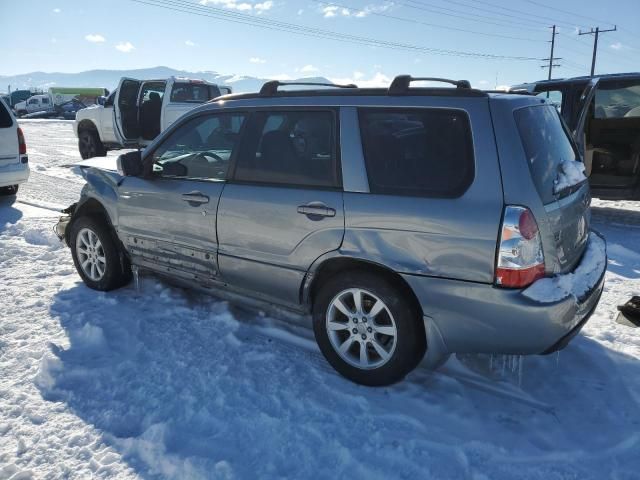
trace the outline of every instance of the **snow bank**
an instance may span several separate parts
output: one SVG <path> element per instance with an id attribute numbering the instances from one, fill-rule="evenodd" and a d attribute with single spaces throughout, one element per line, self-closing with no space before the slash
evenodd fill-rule
<path id="1" fill-rule="evenodd" d="M 584 255 L 578 267 L 572 272 L 538 280 L 523 292 L 526 297 L 542 303 L 552 303 L 571 296 L 577 299 L 581 298 L 600 278 L 606 268 L 606 242 L 598 235 L 591 231 Z"/>
<path id="2" fill-rule="evenodd" d="M 585 171 L 585 167 L 583 163 L 579 161 L 565 160 L 560 165 L 560 171 L 557 178 L 554 183 L 554 193 L 558 193 L 565 189 L 578 184 L 586 180 Z"/>

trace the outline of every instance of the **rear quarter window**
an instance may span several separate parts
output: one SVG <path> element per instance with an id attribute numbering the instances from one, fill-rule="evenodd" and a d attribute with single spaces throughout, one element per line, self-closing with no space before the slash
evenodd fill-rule
<path id="1" fill-rule="evenodd" d="M 178 103 L 203 103 L 220 96 L 220 91 L 217 86 L 200 83 L 175 83 L 172 89 L 171 94 L 170 101 Z"/>
<path id="2" fill-rule="evenodd" d="M 459 197 L 467 190 L 474 177 L 474 161 L 472 135 L 468 116 L 465 111 L 448 109 L 391 109 L 365 108 L 359 110 L 359 117 L 362 141 L 370 189 L 372 193 L 410 196 Z"/>
<path id="3" fill-rule="evenodd" d="M 536 105 L 522 108 L 515 111 L 514 116 L 533 180 L 544 204 L 552 203 L 556 198 L 554 192 L 554 185 L 558 177 L 560 165 L 563 161 L 571 161 L 580 160 L 567 128 L 556 109 L 551 105 Z"/>
<path id="4" fill-rule="evenodd" d="M 13 119 L 6 106 L 4 102 L 0 101 L 0 128 L 10 128 L 13 124 Z"/>

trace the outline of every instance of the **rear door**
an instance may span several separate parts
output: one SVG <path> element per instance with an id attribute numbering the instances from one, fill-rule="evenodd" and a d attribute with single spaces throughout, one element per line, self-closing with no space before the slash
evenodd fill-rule
<path id="1" fill-rule="evenodd" d="M 19 148 L 16 122 L 5 103 L 0 99 L 0 170 L 9 165 L 15 165 L 20 163 Z"/>
<path id="2" fill-rule="evenodd" d="M 298 304 L 301 282 L 312 263 L 323 254 L 340 248 L 344 232 L 343 196 L 339 171 L 338 155 L 337 112 L 331 109 L 313 111 L 292 108 L 256 112 L 252 115 L 232 179 L 226 186 L 221 198 L 218 214 L 219 262 L 223 281 L 254 294 L 292 305 Z"/>
<path id="3" fill-rule="evenodd" d="M 228 114 L 221 113 L 201 115 L 186 122 L 170 133 L 156 149 L 144 158 L 149 167 L 153 162 L 153 172 L 144 178 L 126 177 L 119 186 L 118 221 L 121 240 L 125 243 L 134 263 L 164 273 L 169 273 L 181 278 L 206 284 L 218 276 L 216 222 L 219 198 L 224 186 L 230 161 L 240 140 L 240 131 L 244 123 L 245 113 Z"/>
<path id="4" fill-rule="evenodd" d="M 571 271 L 581 257 L 587 242 L 590 224 L 590 196 L 589 185 L 586 178 L 582 173 L 582 163 L 575 144 L 572 140 L 570 132 L 553 106 L 544 104 L 518 108 L 514 113 L 517 126 L 533 180 L 544 206 L 549 234 L 546 240 L 551 250 L 557 253 L 558 267 L 561 272 Z"/>
<path id="5" fill-rule="evenodd" d="M 122 78 L 119 84 L 115 98 L 113 115 L 114 114 L 115 135 L 121 145 L 133 144 L 137 143 L 140 133 L 138 99 L 141 81 L 129 78 Z"/>

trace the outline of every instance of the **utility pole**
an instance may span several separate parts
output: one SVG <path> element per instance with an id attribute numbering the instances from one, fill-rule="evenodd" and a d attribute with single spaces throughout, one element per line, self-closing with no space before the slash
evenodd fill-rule
<path id="1" fill-rule="evenodd" d="M 542 65 L 541 68 L 548 68 L 548 79 L 551 80 L 552 76 L 552 71 L 553 67 L 560 67 L 560 64 L 553 63 L 557 60 L 561 60 L 561 58 L 555 57 L 554 58 L 555 38 L 558 33 L 556 31 L 556 25 L 552 25 L 554 26 L 548 28 L 552 28 L 552 33 L 551 48 L 550 55 L 548 59 L 542 59 L 542 61 L 549 61 L 548 65 Z"/>
<path id="2" fill-rule="evenodd" d="M 594 76 L 597 51 L 599 34 L 608 32 L 617 31 L 617 25 L 614 25 L 614 29 L 602 30 L 598 27 L 594 28 L 592 27 L 589 32 L 585 32 L 579 31 L 579 35 L 594 35 L 594 41 L 593 52 L 591 70 L 590 76 Z"/>

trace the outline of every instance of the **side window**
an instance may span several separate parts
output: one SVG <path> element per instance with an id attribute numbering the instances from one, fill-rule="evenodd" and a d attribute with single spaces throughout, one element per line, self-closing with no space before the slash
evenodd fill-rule
<path id="1" fill-rule="evenodd" d="M 43 98 L 42 99 L 42 104 L 49 104 L 49 99 L 45 97 Z"/>
<path id="2" fill-rule="evenodd" d="M 600 119 L 609 118 L 640 117 L 640 80 L 608 82 L 599 82 L 595 95 L 595 118 Z"/>
<path id="3" fill-rule="evenodd" d="M 327 111 L 280 111 L 254 113 L 248 133 L 248 138 L 238 159 L 235 174 L 235 180 L 257 183 L 272 183 L 299 186 L 326 187 L 330 188 L 339 186 L 336 156 L 336 125 L 333 112 Z"/>
<path id="4" fill-rule="evenodd" d="M 545 99 L 557 109 L 559 113 L 562 113 L 563 93 L 559 90 L 550 90 L 537 93 L 536 96 L 540 97 Z"/>
<path id="5" fill-rule="evenodd" d="M 414 196 L 456 197 L 463 194 L 470 184 L 474 175 L 474 162 L 472 138 L 469 120 L 465 112 L 457 110 L 435 109 L 372 109 L 359 109 L 360 127 L 364 154 L 371 193 Z"/>
<path id="6" fill-rule="evenodd" d="M 208 179 L 225 180 L 230 160 L 240 140 L 240 132 L 245 119 L 245 114 L 228 113 L 202 116 L 190 120 L 182 125 L 164 140 L 153 154 L 154 172 L 157 176 L 172 178 Z"/>
<path id="7" fill-rule="evenodd" d="M 4 102 L 0 99 L 0 128 L 8 128 L 12 126 L 13 124 L 13 120 L 11 115 L 6 107 Z"/>
<path id="8" fill-rule="evenodd" d="M 28 104 L 33 105 L 38 104 L 38 99 L 33 99 L 29 100 Z"/>

